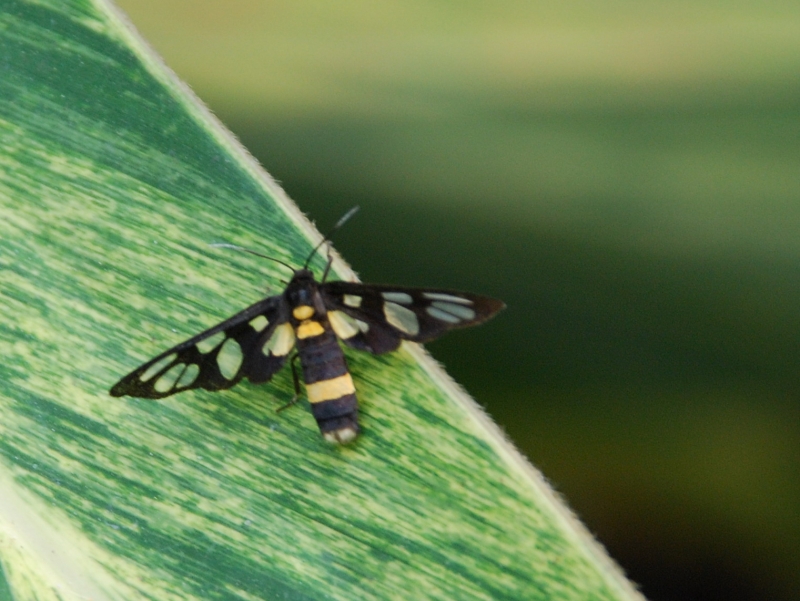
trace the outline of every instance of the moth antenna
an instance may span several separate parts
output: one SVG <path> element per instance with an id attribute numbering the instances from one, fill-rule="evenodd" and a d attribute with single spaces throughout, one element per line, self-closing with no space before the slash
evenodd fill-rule
<path id="1" fill-rule="evenodd" d="M 336 223 L 324 237 L 313 249 L 307 258 L 303 266 L 303 269 L 307 269 L 311 259 L 323 244 L 331 239 L 332 235 L 348 221 L 352 217 L 359 211 L 360 206 L 356 205 L 347 211 Z"/>
<path id="2" fill-rule="evenodd" d="M 217 248 L 225 248 L 247 253 L 276 262 L 288 268 L 293 272 L 296 270 L 293 267 L 284 262 L 273 257 L 268 256 L 244 247 L 226 243 L 212 243 L 208 245 Z"/>

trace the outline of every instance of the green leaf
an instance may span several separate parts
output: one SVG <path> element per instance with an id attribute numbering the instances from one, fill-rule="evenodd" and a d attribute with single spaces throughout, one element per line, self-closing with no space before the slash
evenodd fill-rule
<path id="1" fill-rule="evenodd" d="M 631 599 L 640 597 L 547 486 L 473 403 L 420 348 L 410 345 L 384 358 L 348 352 L 362 407 L 363 436 L 351 447 L 325 445 L 303 404 L 280 414 L 274 413 L 291 395 L 291 377 L 283 371 L 268 385 L 241 384 L 228 392 L 188 392 L 158 402 L 110 397 L 107 389 L 120 377 L 150 357 L 264 296 L 279 291 L 288 273 L 275 264 L 208 245 L 232 241 L 298 266 L 319 236 L 277 186 L 128 27 L 112 7 L 98 0 L 2 0 L 0 7 L 0 291 L 0 599 L 386 599 Z M 353 277 L 343 262 L 336 262 L 339 276 Z"/>

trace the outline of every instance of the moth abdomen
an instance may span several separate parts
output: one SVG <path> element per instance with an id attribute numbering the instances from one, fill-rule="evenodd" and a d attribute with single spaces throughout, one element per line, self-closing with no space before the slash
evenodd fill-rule
<path id="1" fill-rule="evenodd" d="M 297 345 L 307 396 L 314 416 L 325 440 L 336 443 L 346 443 L 355 439 L 359 431 L 357 420 L 358 407 L 354 384 L 341 348 L 334 333 L 327 322 L 321 322 L 322 332 L 315 336 L 303 338 L 298 337 Z"/>
<path id="2" fill-rule="evenodd" d="M 323 438 L 327 441 L 333 443 L 348 443 L 355 439 L 359 434 L 358 417 L 358 405 L 355 393 L 350 393 L 335 399 L 310 404 L 312 413 L 316 420 Z"/>

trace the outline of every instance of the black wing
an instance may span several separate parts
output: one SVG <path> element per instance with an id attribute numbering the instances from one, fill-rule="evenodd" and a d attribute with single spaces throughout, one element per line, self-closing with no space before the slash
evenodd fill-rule
<path id="1" fill-rule="evenodd" d="M 223 322 L 155 357 L 120 380 L 110 391 L 110 395 L 158 399 L 186 390 L 196 388 L 215 390 L 229 388 L 246 376 L 254 383 L 266 382 L 283 365 L 294 344 L 294 334 L 287 320 L 287 310 L 282 296 L 273 296 L 258 302 Z"/>
<path id="2" fill-rule="evenodd" d="M 338 281 L 319 285 L 328 313 L 329 321 L 339 337 L 351 347 L 379 354 L 391 351 L 398 347 L 402 339 L 418 342 L 426 342 L 434 339 L 451 329 L 477 325 L 487 320 L 505 307 L 504 303 L 498 300 L 473 294 L 448 290 L 409 288 L 380 285 L 368 285 Z"/>

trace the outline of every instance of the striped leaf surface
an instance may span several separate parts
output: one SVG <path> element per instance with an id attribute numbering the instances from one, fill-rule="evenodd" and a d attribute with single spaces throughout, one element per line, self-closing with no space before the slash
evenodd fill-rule
<path id="1" fill-rule="evenodd" d="M 233 241 L 298 266 L 319 236 L 281 191 L 144 45 L 110 6 L 99 0 L 0 0 L 0 459 L 0 600 L 159 599 L 629 599 L 639 597 L 542 481 L 465 395 L 413 344 L 383 358 L 348 352 L 362 407 L 363 437 L 346 449 L 324 444 L 304 404 L 276 415 L 293 391 L 288 369 L 263 387 L 244 383 L 223 393 L 189 392 L 158 401 L 109 397 L 109 386 L 146 359 L 281 288 L 288 272 L 275 264 L 208 245 Z M 339 276 L 353 277 L 344 264 L 338 264 Z"/>

